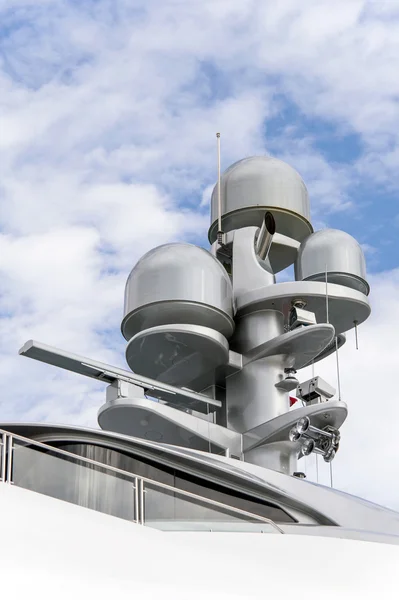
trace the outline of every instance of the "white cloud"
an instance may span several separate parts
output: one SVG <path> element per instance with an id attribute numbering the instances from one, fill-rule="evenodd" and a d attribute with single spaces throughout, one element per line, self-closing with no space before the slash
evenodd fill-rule
<path id="1" fill-rule="evenodd" d="M 399 362 L 399 348 L 397 344 L 397 317 L 399 306 L 399 269 L 384 273 L 370 277 L 372 314 L 368 321 L 359 328 L 359 350 L 356 350 L 354 331 L 348 333 L 346 343 L 339 352 L 339 359 L 342 399 L 348 405 L 349 413 L 346 423 L 342 427 L 342 440 L 338 454 L 333 463 L 334 486 L 399 510 L 399 491 L 393 481 L 399 471 L 399 456 L 396 450 L 397 427 L 399 422 L 399 401 L 397 392 L 396 373 Z M 336 357 L 333 355 L 315 367 L 315 374 L 320 375 L 337 387 Z M 319 466 L 323 471 L 323 481 L 329 481 L 328 467 L 320 461 Z M 305 370 L 300 374 L 304 380 L 311 375 L 310 370 Z M 315 475 L 314 466 L 309 465 L 309 473 L 314 479 Z"/>
<path id="2" fill-rule="evenodd" d="M 286 161 L 297 169 L 306 183 L 311 201 L 311 212 L 313 227 L 318 229 L 323 227 L 326 216 L 332 213 L 348 210 L 353 207 L 350 197 L 351 187 L 354 183 L 354 173 L 350 165 L 338 165 L 330 164 L 324 156 L 313 147 L 312 140 L 306 137 L 299 138 L 294 128 L 290 128 L 281 139 L 272 138 L 269 142 L 282 160 Z"/>
<path id="3" fill-rule="evenodd" d="M 173 240 L 205 241 L 208 216 L 204 213 L 216 174 L 216 131 L 222 131 L 222 166 L 249 154 L 259 154 L 271 149 L 299 169 L 309 187 L 315 226 L 328 225 L 330 212 L 346 210 L 350 219 L 354 209 L 351 189 L 361 180 L 397 188 L 399 19 L 394 3 L 353 0 L 263 3 L 252 0 L 177 0 L 134 2 L 126 0 L 90 2 L 4 0 L 0 2 L 0 18 L 3 29 L 0 82 L 0 370 L 2 385 L 2 419 L 62 421 L 94 425 L 96 412 L 102 401 L 101 385 L 22 359 L 15 354 L 24 341 L 33 338 L 105 361 L 123 365 L 124 342 L 118 334 L 126 276 L 139 257 L 153 246 Z M 360 331 L 361 351 L 355 352 L 349 341 L 341 353 L 342 389 L 351 411 L 334 471 L 337 484 L 399 508 L 383 464 L 396 468 L 394 428 L 395 404 L 389 376 L 397 360 L 394 335 L 399 287 L 396 271 L 372 279 L 374 311 L 370 321 Z M 302 114 L 337 127 L 340 135 L 358 134 L 362 154 L 351 164 L 333 164 L 317 148 L 317 131 L 302 136 L 300 123 L 291 123 L 276 136 L 270 125 L 287 99 Z M 372 449 L 361 429 L 377 420 L 382 424 Z M 323 368 L 329 378 L 334 377 L 333 358 Z"/>

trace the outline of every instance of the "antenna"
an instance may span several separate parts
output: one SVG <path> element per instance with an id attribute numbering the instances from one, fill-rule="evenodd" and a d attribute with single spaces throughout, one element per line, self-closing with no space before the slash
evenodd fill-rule
<path id="1" fill-rule="evenodd" d="M 328 282 L 327 269 L 327 265 L 326 263 L 325 274 L 326 292 L 326 319 L 327 325 L 329 322 L 329 315 L 328 296 Z"/>
<path id="2" fill-rule="evenodd" d="M 337 374 L 338 394 L 338 398 L 341 402 L 341 394 L 340 375 L 339 365 L 338 348 L 338 338 L 337 335 L 335 339 L 336 353 L 336 358 Z"/>
<path id="3" fill-rule="evenodd" d="M 355 331 L 355 336 L 356 350 L 358 350 L 358 332 L 357 328 L 358 322 L 357 320 L 354 321 Z"/>
<path id="4" fill-rule="evenodd" d="M 204 413 L 209 412 L 209 405 L 221 408 L 222 402 L 187 389 L 179 388 L 115 367 L 58 349 L 41 343 L 30 340 L 20 349 L 19 354 L 57 367 L 111 384 L 121 381 L 140 387 L 150 395 L 167 403 L 172 403 L 188 409 Z"/>
<path id="5" fill-rule="evenodd" d="M 217 159 L 218 191 L 218 227 L 217 238 L 219 245 L 223 245 L 224 239 L 224 235 L 222 229 L 222 215 L 221 192 L 221 163 L 220 140 L 220 133 L 216 133 L 217 143 Z"/>

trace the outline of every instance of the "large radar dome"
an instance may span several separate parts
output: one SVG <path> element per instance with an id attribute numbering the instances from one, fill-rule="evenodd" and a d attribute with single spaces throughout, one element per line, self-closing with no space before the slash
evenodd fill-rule
<path id="1" fill-rule="evenodd" d="M 244 227 L 253 226 L 260 227 L 266 211 L 270 211 L 273 215 L 276 223 L 276 232 L 288 236 L 298 241 L 305 239 L 313 230 L 310 221 L 310 209 L 308 193 L 305 184 L 297 171 L 283 161 L 267 156 L 254 156 L 239 161 L 230 166 L 221 176 L 222 231 L 227 232 Z M 218 219 L 218 184 L 212 192 L 211 209 L 211 226 L 209 232 L 209 237 L 211 244 L 217 239 Z"/>
<path id="2" fill-rule="evenodd" d="M 191 389 L 204 389 L 212 383 L 215 369 L 228 363 L 229 353 L 228 339 L 234 332 L 232 284 L 226 271 L 217 260 L 206 250 L 189 244 L 173 243 L 155 248 L 142 257 L 131 272 L 126 285 L 124 318 L 122 322 L 122 333 L 129 342 L 126 351 L 126 360 L 132 370 L 146 376 L 173 385 L 189 385 Z"/>
<path id="3" fill-rule="evenodd" d="M 234 329 L 233 312 L 233 293 L 230 278 L 219 262 L 206 250 L 190 244 L 182 243 L 170 243 L 151 250 L 140 259 L 131 272 L 126 283 L 125 296 L 124 317 L 122 323 L 122 333 L 127 340 L 144 329 L 155 326 L 181 323 L 209 327 L 229 338 Z"/>

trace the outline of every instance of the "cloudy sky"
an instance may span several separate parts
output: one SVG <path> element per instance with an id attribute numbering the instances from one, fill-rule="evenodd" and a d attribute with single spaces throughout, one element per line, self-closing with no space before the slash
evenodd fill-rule
<path id="1" fill-rule="evenodd" d="M 222 168 L 247 155 L 267 153 L 286 160 L 302 174 L 310 194 L 314 228 L 340 227 L 357 238 L 365 250 L 371 287 L 372 317 L 359 329 L 360 349 L 356 351 L 352 331 L 340 354 L 342 395 L 350 410 L 340 451 L 333 465 L 334 486 L 399 510 L 399 456 L 397 436 L 399 425 L 399 397 L 395 377 L 399 368 L 399 204 L 399 4 L 394 0 L 280 0 L 276 3 L 257 0 L 0 0 L 0 421 L 47 421 L 96 426 L 96 413 L 104 399 L 104 386 L 17 356 L 18 348 L 30 338 L 124 367 L 124 342 L 119 332 L 126 276 L 140 256 L 154 246 L 171 241 L 190 241 L 207 247 L 209 193 L 215 179 L 215 131 L 222 131 Z M 336 383 L 335 358 L 319 366 L 317 373 Z M 319 477 L 329 477 L 322 464 Z M 314 474 L 314 463 L 306 466 Z"/>

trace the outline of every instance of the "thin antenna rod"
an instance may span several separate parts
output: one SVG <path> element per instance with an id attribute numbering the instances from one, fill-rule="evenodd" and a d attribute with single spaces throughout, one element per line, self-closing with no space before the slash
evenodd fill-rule
<path id="1" fill-rule="evenodd" d="M 332 462 L 329 463 L 330 469 L 330 487 L 333 488 L 333 477 Z"/>
<path id="2" fill-rule="evenodd" d="M 341 401 L 341 394 L 340 375 L 339 363 L 338 348 L 338 337 L 335 338 L 336 352 L 336 358 L 337 374 L 338 394 L 338 400 Z"/>
<path id="3" fill-rule="evenodd" d="M 329 315 L 328 296 L 328 284 L 327 267 L 327 263 L 326 265 L 325 274 L 326 292 L 326 319 L 327 325 L 329 322 Z"/>
<path id="4" fill-rule="evenodd" d="M 354 322 L 355 328 L 355 336 L 356 350 L 360 349 L 358 347 L 358 328 L 357 330 L 358 321 L 355 320 Z"/>
<path id="5" fill-rule="evenodd" d="M 217 164 L 218 186 L 218 239 L 219 243 L 222 243 L 222 216 L 221 193 L 221 163 L 220 140 L 220 133 L 216 133 L 217 143 Z"/>

